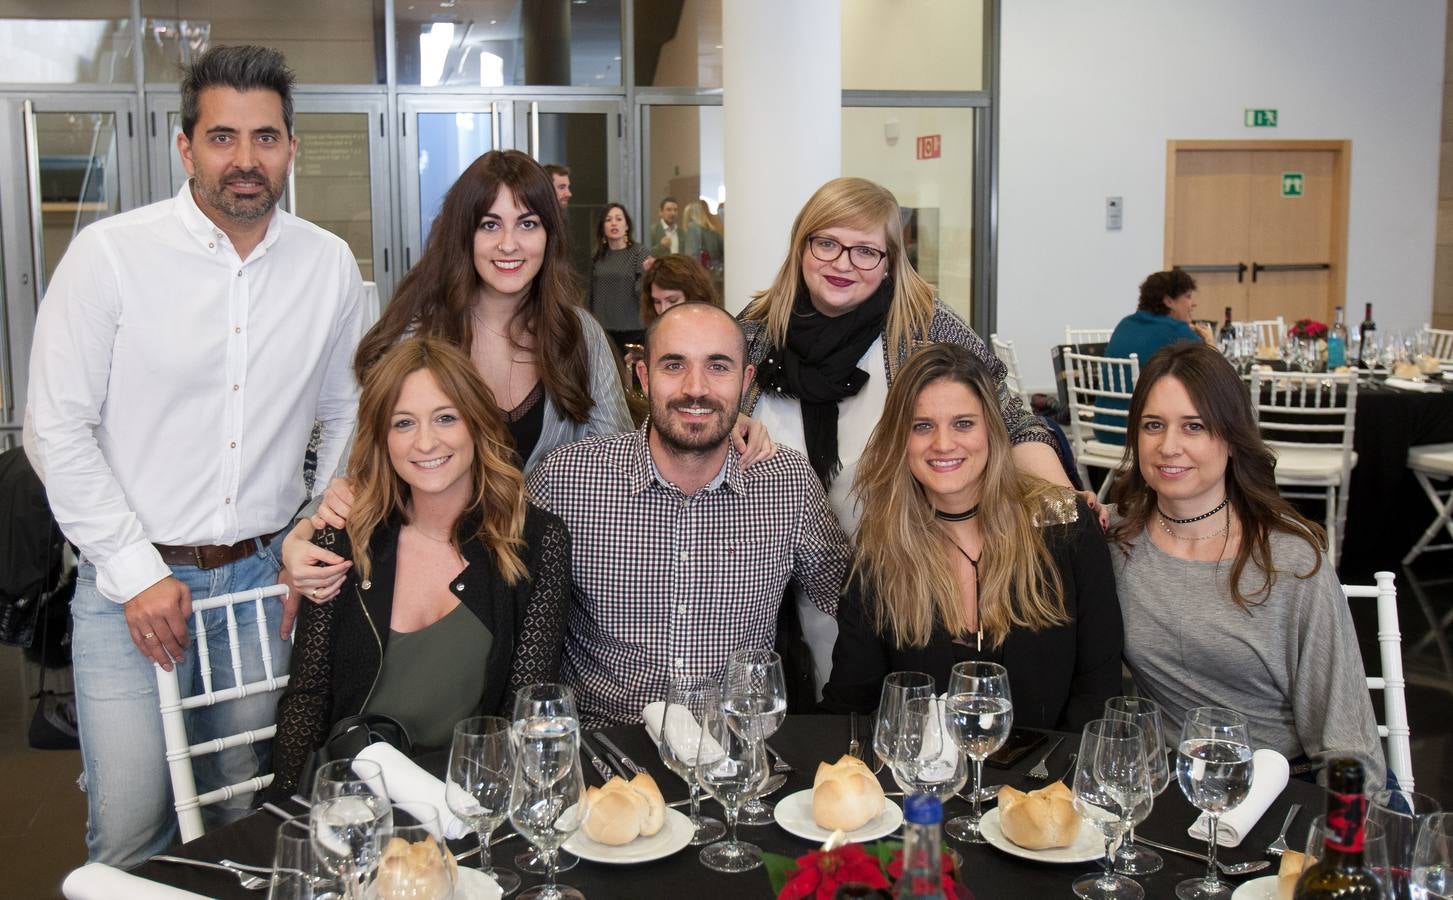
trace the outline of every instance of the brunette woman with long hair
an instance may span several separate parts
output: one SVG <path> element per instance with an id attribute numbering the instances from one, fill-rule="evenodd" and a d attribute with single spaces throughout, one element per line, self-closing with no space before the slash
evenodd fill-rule
<path id="1" fill-rule="evenodd" d="M 636 241 L 633 236 L 633 223 L 624 205 L 612 202 L 603 209 L 596 227 L 588 302 L 589 307 L 618 347 L 643 341 L 644 327 L 637 312 L 636 299 L 639 295 L 642 277 L 652 266 L 654 259 L 645 245 Z"/>
<path id="2" fill-rule="evenodd" d="M 388 715 L 403 723 L 416 748 L 447 748 L 455 721 L 476 714 L 509 714 L 514 691 L 524 684 L 556 680 L 563 643 L 563 620 L 569 597 L 569 536 L 561 520 L 529 503 L 501 413 L 470 359 L 451 342 L 416 337 L 390 348 L 365 374 L 351 464 L 356 495 L 346 530 L 326 528 L 315 537 L 318 544 L 353 561 L 339 598 L 327 604 L 304 604 L 298 626 L 290 682 L 279 704 L 274 790 L 294 788 L 308 754 L 322 745 L 339 719 L 366 713 Z"/>
<path id="3" fill-rule="evenodd" d="M 837 711 L 869 711 L 877 705 L 883 677 L 895 670 L 925 671 L 945 686 L 954 663 L 969 660 L 1001 662 L 1009 671 L 1017 724 L 1073 730 L 1101 715 L 1105 699 L 1120 693 L 1121 623 L 1108 552 L 1093 514 L 1073 491 L 1017 470 L 991 374 L 967 348 L 935 343 L 908 358 L 890 387 L 882 415 L 859 462 L 855 493 L 867 514 L 860 520 L 855 561 L 838 611 L 839 631 L 823 705 Z"/>
<path id="4" fill-rule="evenodd" d="M 1323 758 L 1337 752 L 1355 752 L 1380 763 L 1383 758 L 1351 616 L 1335 570 L 1325 557 L 1325 534 L 1281 497 L 1275 484 L 1275 456 L 1261 440 L 1245 385 L 1223 355 L 1203 343 L 1176 343 L 1157 352 L 1142 369 L 1129 408 L 1126 469 L 1112 490 L 1115 512 L 1110 532 L 1126 638 L 1126 658 L 1140 691 L 1159 702 L 1173 732 L 1189 709 L 1200 706 L 1231 707 L 1247 716 L 1254 745 L 1274 749 L 1296 762 Z"/>

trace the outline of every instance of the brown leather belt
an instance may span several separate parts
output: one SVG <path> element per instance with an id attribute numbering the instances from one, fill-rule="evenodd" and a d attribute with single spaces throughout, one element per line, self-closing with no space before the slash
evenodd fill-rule
<path id="1" fill-rule="evenodd" d="M 273 534 L 243 540 L 231 545 L 180 546 L 153 544 L 166 564 L 173 566 L 190 566 L 202 569 L 214 569 L 250 557 L 269 544 L 273 539 Z"/>

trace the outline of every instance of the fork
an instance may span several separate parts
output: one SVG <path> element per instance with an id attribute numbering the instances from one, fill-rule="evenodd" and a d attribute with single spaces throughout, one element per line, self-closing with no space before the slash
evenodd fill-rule
<path id="1" fill-rule="evenodd" d="M 269 888 L 270 878 L 265 878 L 218 863 L 173 856 L 159 855 L 148 858 L 148 862 L 157 862 L 178 864 L 221 871 L 236 876 L 242 889 L 252 891 L 263 890 Z"/>
<path id="2" fill-rule="evenodd" d="M 1301 808 L 1300 804 L 1293 804 L 1289 809 L 1278 836 L 1267 848 L 1266 854 L 1280 857 L 1289 848 L 1286 839 L 1286 834 L 1290 826 L 1297 816 Z"/>
<path id="3" fill-rule="evenodd" d="M 860 759 L 862 759 L 861 753 L 862 749 L 858 733 L 858 714 L 850 712 L 849 716 L 850 738 L 847 750 L 847 755 Z"/>
<path id="4" fill-rule="evenodd" d="M 776 749 L 767 744 L 766 747 L 773 760 L 772 771 L 775 773 L 787 773 L 795 771 L 794 769 Z"/>
<path id="5" fill-rule="evenodd" d="M 1047 766 L 1047 762 L 1063 743 L 1064 738 L 1060 737 L 1055 742 L 1044 754 L 1035 766 L 1026 772 L 1026 777 L 1038 781 L 1045 781 L 1049 780 L 1049 772 Z"/>

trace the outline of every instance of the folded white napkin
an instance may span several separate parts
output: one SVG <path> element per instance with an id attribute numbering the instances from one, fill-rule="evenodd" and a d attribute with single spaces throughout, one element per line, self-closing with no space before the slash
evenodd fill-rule
<path id="1" fill-rule="evenodd" d="M 959 765 L 960 749 L 948 730 L 946 721 L 947 711 L 947 694 L 934 698 L 934 705 L 938 714 L 929 718 L 926 725 L 923 744 L 918 759 L 922 760 L 935 759 L 936 765 L 920 767 L 920 776 L 926 781 L 947 781 L 953 778 Z M 942 772 L 942 778 L 932 777 Z"/>
<path id="2" fill-rule="evenodd" d="M 1425 392 L 1443 392 L 1443 387 L 1440 383 L 1413 381 L 1415 380 L 1394 377 L 1389 377 L 1385 383 L 1388 387 Z"/>
<path id="3" fill-rule="evenodd" d="M 376 741 L 357 754 L 355 760 L 369 760 L 378 764 L 382 770 L 387 795 L 393 803 L 418 802 L 436 807 L 445 838 L 452 840 L 471 834 L 472 830 L 451 811 L 447 804 L 444 783 L 428 773 L 390 744 Z"/>
<path id="4" fill-rule="evenodd" d="M 664 726 L 666 739 L 678 759 L 687 760 L 697 756 L 698 742 L 703 740 L 704 753 L 699 755 L 710 763 L 725 754 L 719 743 L 708 734 L 703 736 L 701 726 L 686 707 L 678 705 L 671 706 L 667 717 L 665 703 L 657 700 L 643 708 L 642 715 L 648 735 L 659 745 L 662 739 L 663 715 L 666 719 Z"/>
<path id="5" fill-rule="evenodd" d="M 105 864 L 89 863 L 69 873 L 62 884 L 63 896 L 72 900 L 113 900 L 124 897 L 139 900 L 205 900 L 205 896 L 142 878 Z"/>
<path id="6" fill-rule="evenodd" d="M 1274 750 L 1262 749 L 1254 753 L 1252 759 L 1252 782 L 1249 792 L 1241 804 L 1221 816 L 1217 824 L 1217 843 L 1224 847 L 1237 847 L 1283 791 L 1289 781 L 1289 765 L 1286 758 Z M 1209 817 L 1203 813 L 1188 830 L 1191 836 L 1203 841 L 1208 839 Z"/>

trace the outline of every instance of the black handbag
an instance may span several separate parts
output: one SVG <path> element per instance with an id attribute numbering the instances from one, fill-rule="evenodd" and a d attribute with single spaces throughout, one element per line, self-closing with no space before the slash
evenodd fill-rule
<path id="1" fill-rule="evenodd" d="M 314 778 L 318 769 L 330 762 L 352 759 L 367 746 L 376 743 L 386 743 L 401 751 L 406 756 L 412 756 L 412 742 L 404 726 L 392 717 L 376 713 L 351 716 L 340 720 L 334 725 L 322 746 L 312 751 L 305 763 L 299 780 L 298 793 L 305 797 L 311 797 Z"/>

